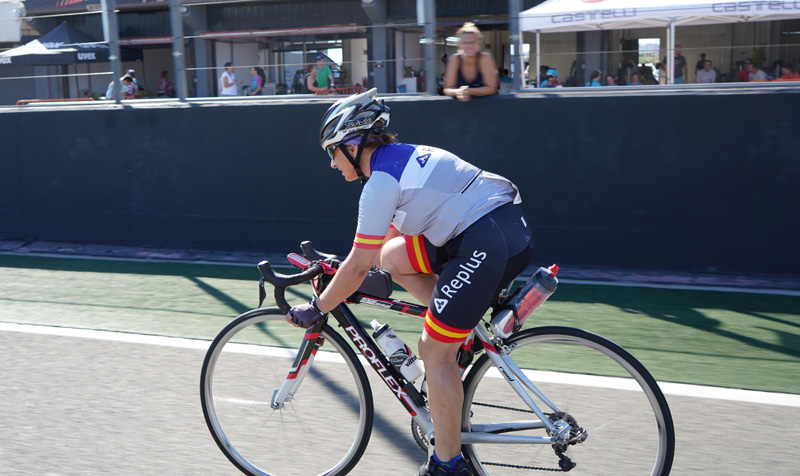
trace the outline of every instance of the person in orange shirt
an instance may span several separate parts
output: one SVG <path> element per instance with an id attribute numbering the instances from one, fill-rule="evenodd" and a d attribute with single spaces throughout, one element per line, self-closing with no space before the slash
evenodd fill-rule
<path id="1" fill-rule="evenodd" d="M 791 81 L 800 80 L 800 73 L 796 72 L 792 64 L 784 64 L 781 68 L 781 75 L 780 80 L 787 80 Z"/>

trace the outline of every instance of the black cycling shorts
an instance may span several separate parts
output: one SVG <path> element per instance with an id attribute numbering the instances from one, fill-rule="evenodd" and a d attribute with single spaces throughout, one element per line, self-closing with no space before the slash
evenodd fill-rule
<path id="1" fill-rule="evenodd" d="M 438 341 L 448 343 L 459 342 L 466 338 L 504 287 L 528 267 L 533 256 L 533 241 L 530 229 L 523 216 L 521 205 L 506 204 L 488 213 L 441 247 L 434 246 L 423 236 L 406 236 L 406 247 L 413 268 L 420 273 L 435 274 L 439 276 L 426 317 L 425 332 Z"/>

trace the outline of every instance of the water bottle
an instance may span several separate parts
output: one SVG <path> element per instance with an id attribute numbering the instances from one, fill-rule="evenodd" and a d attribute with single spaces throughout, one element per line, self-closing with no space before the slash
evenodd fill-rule
<path id="1" fill-rule="evenodd" d="M 371 325 L 374 330 L 373 337 L 387 356 L 392 365 L 396 367 L 407 380 L 412 383 L 424 374 L 424 368 L 422 363 L 406 344 L 396 334 L 388 324 L 381 325 L 377 320 L 372 320 Z"/>
<path id="2" fill-rule="evenodd" d="M 506 338 L 519 330 L 530 315 L 546 300 L 555 292 L 558 284 L 557 274 L 559 267 L 555 264 L 548 268 L 540 267 L 534 274 L 509 300 L 503 307 L 491 320 L 491 325 L 493 333 L 502 338 Z"/>

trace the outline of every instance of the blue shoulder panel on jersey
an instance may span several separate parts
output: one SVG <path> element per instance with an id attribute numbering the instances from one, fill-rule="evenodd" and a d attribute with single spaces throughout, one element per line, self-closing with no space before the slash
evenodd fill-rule
<path id="1" fill-rule="evenodd" d="M 372 172 L 379 171 L 385 172 L 393 177 L 399 182 L 403 172 L 409 160 L 415 154 L 416 146 L 402 143 L 391 143 L 376 149 L 371 158 L 370 168 Z"/>

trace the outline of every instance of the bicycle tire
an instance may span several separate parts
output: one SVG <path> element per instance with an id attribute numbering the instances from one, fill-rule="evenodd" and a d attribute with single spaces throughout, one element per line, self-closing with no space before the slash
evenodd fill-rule
<path id="1" fill-rule="evenodd" d="M 675 447 L 674 425 L 666 399 L 652 376 L 631 354 L 607 339 L 580 329 L 553 326 L 528 329 L 507 339 L 506 344 L 517 365 L 526 369 L 525 374 L 561 412 L 567 412 L 587 433 L 586 441 L 568 446 L 565 453 L 576 465 L 569 474 L 651 476 L 667 476 L 671 469 Z M 468 432 L 472 426 L 482 423 L 539 420 L 501 376 L 485 353 L 474 363 L 465 380 L 465 397 L 463 413 L 463 429 Z M 496 476 L 519 473 L 519 469 L 530 469 L 562 471 L 558 457 L 550 444 L 465 444 L 462 449 L 475 474 Z M 544 429 L 505 434 L 525 434 L 531 436 L 549 436 Z M 533 399 L 546 414 L 553 412 L 533 395 Z"/>
<path id="2" fill-rule="evenodd" d="M 272 476 L 288 474 L 346 475 L 358 462 L 367 446 L 372 430 L 374 410 L 371 388 L 364 368 L 347 341 L 327 324 L 320 330 L 325 342 L 315 357 L 297 392 L 282 409 L 273 410 L 270 404 L 274 392 L 285 382 L 298 350 L 284 347 L 302 343 L 304 330 L 293 327 L 284 321 L 285 314 L 276 308 L 250 310 L 231 321 L 213 340 L 204 359 L 200 382 L 201 403 L 206 423 L 218 447 L 239 470 L 250 476 Z M 337 353 L 323 351 L 332 346 Z"/>

